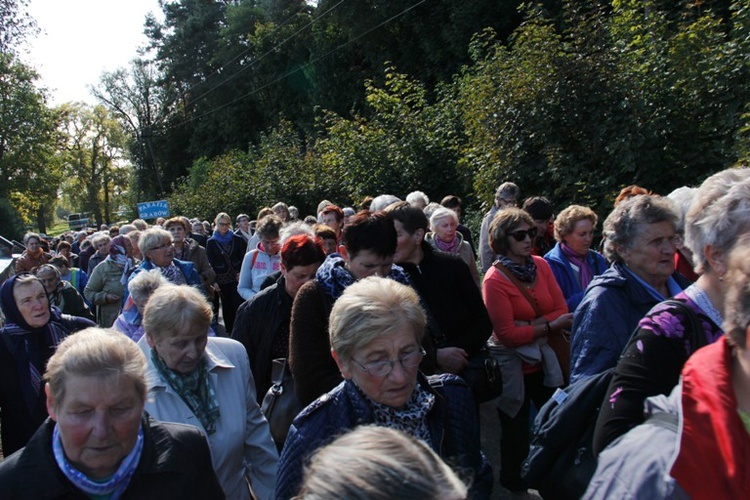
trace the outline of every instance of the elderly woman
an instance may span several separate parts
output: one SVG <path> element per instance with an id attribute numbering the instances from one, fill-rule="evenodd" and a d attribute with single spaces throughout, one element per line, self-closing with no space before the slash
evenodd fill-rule
<path id="1" fill-rule="evenodd" d="M 430 218 L 430 232 L 425 235 L 425 240 L 437 250 L 447 253 L 458 255 L 468 265 L 477 286 L 481 285 L 473 251 L 471 246 L 463 240 L 462 234 L 457 231 L 458 223 L 458 217 L 455 211 L 444 207 L 439 207 L 432 214 Z"/>
<path id="2" fill-rule="evenodd" d="M 746 498 L 750 483 L 747 472 L 750 468 L 748 421 L 750 413 L 750 354 L 748 333 L 750 329 L 750 242 L 746 240 L 738 243 L 728 260 L 723 284 L 728 290 L 725 297 L 723 328 L 727 331 L 713 344 L 702 348 L 690 357 L 681 372 L 680 382 L 668 397 L 663 395 L 649 398 L 644 406 L 650 418 L 615 442 L 599 456 L 596 472 L 584 497 L 588 499 L 635 498 Z"/>
<path id="3" fill-rule="evenodd" d="M 87 319 L 62 315 L 58 310 L 51 307 L 43 283 L 36 277 L 26 272 L 11 277 L 3 283 L 0 293 L 0 303 L 6 322 L 0 333 L 0 392 L 0 422 L 2 429 L 2 449 L 6 457 L 23 446 L 47 416 L 41 375 L 47 362 L 57 346 L 67 335 L 95 324 Z"/>
<path id="4" fill-rule="evenodd" d="M 272 497 L 278 457 L 267 423 L 257 404 L 254 384 L 246 352 L 241 343 L 225 338 L 209 338 L 208 333 L 212 318 L 211 306 L 202 294 L 193 288 L 185 286 L 163 286 L 155 291 L 146 305 L 143 321 L 145 333 L 139 344 L 148 357 L 148 395 L 146 406 L 148 413 L 162 421 L 183 423 L 197 426 L 209 441 L 214 468 L 227 498 L 243 500 L 251 498 L 250 484 L 256 498 L 263 500 Z"/>
<path id="5" fill-rule="evenodd" d="M 168 498 L 223 498 L 222 490 L 210 465 L 210 454 L 204 437 L 193 427 L 156 422 L 143 412 L 146 395 L 145 358 L 136 345 L 121 335 L 108 330 L 89 328 L 64 340 L 49 361 L 45 378 L 46 403 L 50 416 L 35 433 L 25 448 L 5 459 L 0 465 L 0 498 L 109 498 L 113 499 Z"/>
<path id="6" fill-rule="evenodd" d="M 554 232 L 557 243 L 544 257 L 550 266 L 563 293 L 569 311 L 573 312 L 583 298 L 584 292 L 594 276 L 602 274 L 608 267 L 604 258 L 597 252 L 590 249 L 593 239 L 598 217 L 590 208 L 578 205 L 571 205 L 562 211 L 554 221 Z"/>
<path id="7" fill-rule="evenodd" d="M 327 257 L 316 273 L 316 278 L 301 287 L 293 303 L 289 342 L 290 365 L 295 381 L 295 392 L 302 405 L 306 405 L 333 388 L 341 382 L 341 373 L 330 354 L 331 347 L 328 336 L 328 319 L 333 305 L 347 287 L 359 280 L 376 274 L 396 280 L 404 284 L 409 284 L 408 278 L 399 266 L 392 266 L 397 244 L 397 235 L 393 223 L 386 213 L 362 211 L 353 218 L 349 226 L 344 227 L 342 254 L 333 254 Z"/>
<path id="8" fill-rule="evenodd" d="M 97 323 L 103 327 L 111 327 L 119 313 L 125 292 L 125 287 L 129 273 L 132 269 L 132 244 L 126 236 L 119 236 L 110 242 L 110 255 L 96 267 L 91 275 L 84 291 L 84 295 L 89 302 L 97 307 Z"/>
<path id="9" fill-rule="evenodd" d="M 244 300 L 249 300 L 260 291 L 262 283 L 266 276 L 279 270 L 280 262 L 279 250 L 280 232 L 283 224 L 282 219 L 274 215 L 263 217 L 257 224 L 256 233 L 260 240 L 256 248 L 250 249 L 245 255 L 243 259 L 237 288 L 240 295 Z"/>
<path id="10" fill-rule="evenodd" d="M 460 378 L 449 374 L 426 377 L 419 373 L 418 367 L 425 353 L 421 344 L 427 319 L 414 289 L 391 280 L 373 276 L 349 286 L 333 306 L 330 318 L 330 342 L 332 355 L 345 381 L 302 411 L 295 420 L 283 449 L 276 486 L 276 498 L 288 499 L 299 491 L 304 465 L 315 451 L 346 431 L 363 424 L 374 424 L 399 430 L 424 441 L 434 452 L 473 479 L 472 490 L 473 497 L 488 498 L 492 487 L 491 469 L 480 450 L 478 416 L 470 390 Z"/>
<path id="11" fill-rule="evenodd" d="M 216 279 L 216 275 L 208 260 L 206 250 L 202 247 L 194 240 L 188 237 L 190 227 L 188 219 L 181 217 L 175 217 L 166 221 L 164 229 L 172 235 L 174 251 L 174 258 L 179 261 L 191 262 L 200 276 L 205 290 L 212 291 Z"/>
<path id="12" fill-rule="evenodd" d="M 144 258 L 143 262 L 133 271 L 129 278 L 130 281 L 141 272 L 154 269 L 158 269 L 169 282 L 176 285 L 187 285 L 193 287 L 206 294 L 202 279 L 192 262 L 175 259 L 175 250 L 173 244 L 173 237 L 169 232 L 157 227 L 153 227 L 143 232 L 138 242 Z M 124 307 L 129 310 L 129 303 Z"/>
<path id="13" fill-rule="evenodd" d="M 91 275 L 96 267 L 109 256 L 112 242 L 112 238 L 106 233 L 101 232 L 93 236 L 91 240 L 92 244 L 96 251 L 89 259 L 87 265 L 87 274 Z"/>
<path id="14" fill-rule="evenodd" d="M 113 328 L 131 338 L 134 342 L 138 342 L 144 333 L 142 322 L 143 315 L 147 301 L 155 290 L 162 286 L 170 284 L 158 269 L 152 269 L 152 270 L 139 273 L 130 280 L 128 284 L 129 296 L 135 307 L 131 307 L 123 311 L 117 318 L 113 326 Z"/>
<path id="15" fill-rule="evenodd" d="M 550 335 L 557 334 L 571 325 L 572 316 L 568 311 L 561 291 L 549 266 L 543 258 L 532 255 L 536 228 L 530 215 L 521 209 L 511 207 L 498 211 L 489 228 L 489 235 L 492 251 L 498 255 L 498 261 L 486 273 L 483 283 L 483 296 L 493 327 L 491 341 L 507 360 L 503 366 L 504 389 L 498 407 L 502 431 L 500 484 L 513 492 L 527 489 L 520 476 L 520 469 L 529 449 L 529 415 L 531 401 L 538 409 L 548 400 L 555 388 L 563 384 L 563 374 L 555 354 L 546 343 Z"/>
<path id="16" fill-rule="evenodd" d="M 218 213 L 215 219 L 216 229 L 206 245 L 207 257 L 216 274 L 216 282 L 219 287 L 221 299 L 223 317 L 227 333 L 232 331 L 237 310 L 243 300 L 237 290 L 240 271 L 247 247 L 245 240 L 231 231 L 232 220 L 227 213 Z"/>
<path id="17" fill-rule="evenodd" d="M 94 316 L 80 294 L 69 282 L 61 280 L 60 271 L 54 266 L 50 264 L 44 264 L 36 270 L 35 274 L 43 284 L 51 305 L 57 307 L 64 314 L 83 317 L 90 320 L 95 320 Z"/>
<path id="18" fill-rule="evenodd" d="M 612 264 L 609 269 L 591 281 L 581 302 L 575 312 L 571 350 L 571 383 L 583 376 L 597 374 L 615 366 L 637 324 L 650 309 L 658 303 L 677 294 L 690 284 L 674 270 L 674 253 L 682 243 L 682 238 L 677 232 L 677 216 L 669 200 L 655 195 L 640 195 L 620 202 L 604 222 L 605 255 Z"/>
<path id="19" fill-rule="evenodd" d="M 305 472 L 304 483 L 300 492 L 295 498 L 299 500 L 324 500 L 336 498 L 366 498 L 371 500 L 418 499 L 464 500 L 468 498 L 468 489 L 461 479 L 425 442 L 397 430 L 369 425 L 360 427 L 338 438 L 315 453 Z"/>
<path id="20" fill-rule="evenodd" d="M 700 276 L 697 282 L 675 296 L 676 300 L 684 303 L 693 313 L 702 327 L 707 343 L 713 343 L 722 336 L 722 311 L 724 307 L 726 290 L 724 276 L 727 272 L 727 259 L 740 240 L 750 233 L 750 168 L 725 170 L 707 179 L 701 186 L 686 218 L 687 247 L 691 248 Z M 682 311 L 666 304 L 658 304 L 639 322 L 637 330 L 617 365 L 607 393 L 607 403 L 600 411 L 594 434 L 594 451 L 599 452 L 615 439 L 644 420 L 643 407 L 645 398 L 661 394 L 668 395 L 678 382 L 680 370 L 697 347 L 690 344 L 691 322 Z"/>
<path id="21" fill-rule="evenodd" d="M 45 252 L 41 245 L 41 238 L 38 234 L 30 232 L 25 234 L 23 241 L 26 249 L 19 258 L 15 261 L 15 269 L 16 273 L 29 272 L 39 266 L 48 262 L 53 257 L 52 254 Z"/>

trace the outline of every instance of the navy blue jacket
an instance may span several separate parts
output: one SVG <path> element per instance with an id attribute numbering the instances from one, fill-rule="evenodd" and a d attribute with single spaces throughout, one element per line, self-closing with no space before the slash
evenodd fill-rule
<path id="1" fill-rule="evenodd" d="M 551 250 L 544 255 L 544 259 L 548 262 L 553 273 L 563 293 L 569 311 L 574 312 L 583 298 L 585 290 L 581 287 L 580 282 L 576 277 L 569 261 L 563 253 L 559 241 Z M 606 261 L 603 256 L 593 250 L 589 250 L 587 254 L 587 261 L 592 268 L 595 276 L 603 273 L 608 267 Z"/>
<path id="2" fill-rule="evenodd" d="M 425 377 L 419 373 L 418 378 L 421 385 L 436 396 L 435 403 L 426 418 L 433 450 L 450 464 L 461 469 L 474 471 L 471 498 L 489 498 L 492 488 L 492 469 L 480 449 L 479 419 L 470 389 L 460 377 L 448 374 Z M 373 424 L 374 419 L 371 407 L 350 379 L 346 380 L 332 390 L 314 401 L 297 416 L 291 428 L 280 458 L 276 487 L 276 499 L 288 499 L 297 494 L 301 484 L 304 466 L 314 451 L 327 444 L 346 431 L 361 425 Z"/>
<path id="3" fill-rule="evenodd" d="M 571 369 L 570 384 L 582 376 L 597 374 L 615 366 L 627 343 L 639 322 L 659 301 L 641 284 L 629 275 L 622 263 L 614 263 L 602 275 L 596 276 L 588 286 L 583 299 L 574 313 L 571 347 Z M 672 276 L 683 289 L 690 285 L 685 278 L 676 273 Z"/>

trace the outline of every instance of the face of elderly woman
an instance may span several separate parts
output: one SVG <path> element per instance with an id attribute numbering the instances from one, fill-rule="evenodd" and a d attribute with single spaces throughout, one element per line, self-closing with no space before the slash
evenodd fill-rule
<path id="1" fill-rule="evenodd" d="M 156 265 L 162 267 L 168 266 L 172 263 L 174 256 L 174 248 L 171 241 L 162 241 L 160 245 L 153 249 L 147 252 L 147 257 Z"/>
<path id="2" fill-rule="evenodd" d="M 27 284 L 16 285 L 13 289 L 13 296 L 16 304 L 23 318 L 30 327 L 35 328 L 41 328 L 49 322 L 50 318 L 50 309 L 47 294 L 42 284 L 38 282 L 32 282 Z"/>
<path id="3" fill-rule="evenodd" d="M 150 346 L 155 349 L 157 353 L 170 369 L 183 374 L 190 373 L 196 369 L 204 353 L 207 343 L 208 336 L 206 330 L 200 331 L 187 330 L 183 333 L 175 335 L 166 334 L 159 339 L 147 334 L 147 341 Z"/>
<path id="4" fill-rule="evenodd" d="M 585 254 L 589 249 L 593 241 L 594 227 L 590 219 L 580 219 L 574 223 L 572 231 L 563 238 L 564 242 L 574 251 L 579 254 Z"/>
<path id="5" fill-rule="evenodd" d="M 411 326 L 407 326 L 388 334 L 377 338 L 368 345 L 356 350 L 351 360 L 342 360 L 334 354 L 337 363 L 344 378 L 352 380 L 368 397 L 377 402 L 395 408 L 402 408 L 411 398 L 416 385 L 418 366 L 423 357 L 421 347 L 417 341 L 415 333 Z M 378 365 L 393 363 L 389 373 L 382 375 L 378 374 Z"/>
<path id="6" fill-rule="evenodd" d="M 437 237 L 446 242 L 452 242 L 455 238 L 457 230 L 457 222 L 451 217 L 446 216 L 436 221 L 436 225 L 433 229 Z"/>
<path id="7" fill-rule="evenodd" d="M 57 422 L 65 455 L 74 466 L 89 477 L 95 479 L 102 479 L 112 475 L 117 469 L 123 458 L 131 452 L 136 442 L 144 403 L 137 391 L 133 382 L 124 376 L 114 375 L 108 377 L 69 375 L 65 381 L 65 397 L 62 402 L 56 403 L 47 386 L 47 407 L 50 417 Z"/>
<path id="8" fill-rule="evenodd" d="M 618 252 L 629 269 L 649 284 L 657 287 L 662 286 L 674 271 L 674 254 L 681 242 L 680 238 L 671 222 L 665 221 L 646 225 L 641 234 L 637 236 L 628 248 L 618 248 Z"/>
<path id="9" fill-rule="evenodd" d="M 183 241 L 186 235 L 185 229 L 182 224 L 171 224 L 168 230 L 172 236 L 174 242 L 179 243 Z"/>
<path id="10" fill-rule="evenodd" d="M 44 286 L 46 293 L 50 294 L 54 292 L 60 282 L 60 279 L 55 272 L 49 269 L 44 269 L 38 272 L 37 271 L 37 276 L 40 280 Z"/>

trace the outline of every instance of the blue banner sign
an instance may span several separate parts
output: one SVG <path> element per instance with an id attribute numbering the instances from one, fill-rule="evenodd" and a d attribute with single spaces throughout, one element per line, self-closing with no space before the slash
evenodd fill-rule
<path id="1" fill-rule="evenodd" d="M 157 200 L 159 201 L 154 201 L 139 203 L 137 204 L 139 218 L 144 219 L 155 219 L 159 217 L 163 217 L 167 218 L 170 214 L 169 209 L 169 205 L 167 200 Z"/>

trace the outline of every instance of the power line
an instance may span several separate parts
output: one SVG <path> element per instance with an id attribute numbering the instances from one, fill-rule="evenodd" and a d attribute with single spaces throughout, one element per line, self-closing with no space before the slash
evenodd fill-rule
<path id="1" fill-rule="evenodd" d="M 265 89 L 279 82 L 301 70 L 308 67 L 366 36 L 376 30 L 402 16 L 428 0 L 420 0 L 399 13 L 384 21 L 354 38 L 349 40 L 325 53 L 312 59 L 306 63 L 283 74 L 277 78 L 268 82 L 257 88 L 232 100 L 195 117 L 192 117 L 177 124 L 170 128 L 182 126 L 210 115 L 240 101 Z"/>

